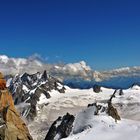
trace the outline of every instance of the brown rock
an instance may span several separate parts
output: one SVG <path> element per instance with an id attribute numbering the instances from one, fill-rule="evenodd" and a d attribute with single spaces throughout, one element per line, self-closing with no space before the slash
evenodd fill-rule
<path id="1" fill-rule="evenodd" d="M 17 111 L 16 111 L 12 97 L 8 90 L 6 88 L 6 82 L 3 78 L 2 74 L 0 73 L 0 105 L 0 140 L 32 140 L 32 138 L 29 133 L 28 129 L 23 121 L 20 117 Z"/>
<path id="2" fill-rule="evenodd" d="M 118 113 L 117 109 L 113 107 L 112 103 L 112 99 L 115 98 L 115 93 L 116 95 L 117 90 L 115 90 L 108 102 L 108 107 L 107 111 L 108 115 L 115 119 L 116 123 L 118 121 L 116 120 L 121 120 L 121 118 Z"/>
<path id="3" fill-rule="evenodd" d="M 108 104 L 108 110 L 107 111 L 109 116 L 110 116 L 115 119 L 116 123 L 118 121 L 116 120 L 121 120 L 121 119 L 116 108 L 114 108 L 112 104 Z"/>

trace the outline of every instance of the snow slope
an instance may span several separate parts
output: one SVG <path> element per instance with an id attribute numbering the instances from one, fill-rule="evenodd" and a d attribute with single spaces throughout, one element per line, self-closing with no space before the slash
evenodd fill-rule
<path id="1" fill-rule="evenodd" d="M 140 138 L 140 122 L 133 121 L 124 119 L 119 122 L 116 124 L 113 119 L 108 117 L 102 116 L 100 117 L 95 118 L 93 122 L 94 124 L 93 128 L 90 128 L 81 133 L 80 133 L 76 135 L 72 135 L 69 137 L 62 140 L 125 140 L 123 139 L 132 140 L 139 140 Z"/>
<path id="2" fill-rule="evenodd" d="M 106 103 L 115 90 L 113 89 L 101 88 L 102 92 L 98 93 L 93 92 L 93 89 L 86 89 L 82 90 L 78 89 L 72 89 L 68 87 L 66 87 L 66 89 L 65 94 L 60 94 L 54 90 L 48 93 L 53 97 L 49 99 L 47 99 L 47 105 L 43 104 L 38 104 L 38 111 L 37 116 L 34 121 L 34 122 L 29 124 L 29 127 L 31 131 L 31 133 L 35 140 L 41 140 L 46 136 L 48 129 L 52 122 L 58 118 L 60 116 L 62 116 L 68 112 L 72 114 L 77 114 L 77 112 L 81 111 L 86 108 L 88 104 L 97 102 L 102 103 Z M 88 134 L 89 140 L 91 140 L 92 140 L 92 137 L 96 138 L 99 138 L 95 140 L 101 140 L 101 138 L 105 137 L 106 139 L 104 140 L 110 140 L 114 140 L 114 134 L 116 138 L 120 138 L 123 140 L 122 137 L 128 134 L 132 131 L 132 134 L 131 139 L 133 135 L 133 134 L 137 136 L 134 138 L 140 138 L 138 134 L 136 134 L 140 132 L 139 126 L 140 128 L 140 123 L 134 121 L 139 121 L 140 115 L 140 88 L 139 86 L 135 86 L 133 87 L 126 90 L 123 90 L 123 95 L 119 95 L 120 91 L 118 90 L 114 99 L 113 97 L 113 105 L 118 108 L 117 109 L 122 118 L 124 118 L 124 119 L 116 124 L 114 120 L 114 119 L 111 118 L 107 116 L 102 116 L 94 118 L 93 123 L 93 129 L 89 129 L 84 132 L 81 133 L 70 137 L 68 140 L 81 140 L 88 140 L 87 138 L 86 138 Z M 90 116 L 86 117 L 87 121 L 87 123 L 91 123 Z M 44 99 L 41 97 L 39 102 L 44 102 Z M 125 119 L 125 118 L 130 119 L 132 120 L 130 121 Z M 38 132 L 40 135 L 36 135 Z M 102 131 L 102 135 L 100 138 L 101 133 Z M 129 129 L 124 129 L 125 127 Z M 110 135 L 110 139 L 109 138 L 109 133 Z M 96 133 L 92 133 L 95 131 Z M 82 119 L 81 124 L 83 121 Z M 41 127 L 36 127 L 39 126 Z M 96 131 L 95 130 L 96 127 Z"/>
<path id="3" fill-rule="evenodd" d="M 119 107 L 119 109 L 122 114 L 124 113 L 128 119 L 123 119 L 120 121 L 115 122 L 113 118 L 110 117 L 105 114 L 100 114 L 96 116 L 93 114 L 95 110 L 95 108 L 89 108 L 77 114 L 74 126 L 73 127 L 73 131 L 70 137 L 62 140 L 95 140 L 93 139 L 99 140 L 103 140 L 101 139 L 108 140 L 125 140 L 123 139 L 132 140 L 139 140 L 140 138 L 140 121 L 139 121 L 129 120 L 132 119 L 136 119 L 134 113 L 133 115 L 134 111 L 136 113 L 137 111 L 138 120 L 139 120 L 140 117 L 139 110 L 140 107 L 138 106 L 132 109 L 131 107 L 129 110 L 129 103 L 132 106 L 136 104 L 140 103 L 140 97 L 139 99 L 140 93 L 140 87 L 136 85 L 131 88 L 126 90 L 124 90 L 123 95 L 120 96 L 118 91 L 113 100 L 113 104 L 122 104 L 121 109 Z M 85 128 L 85 126 L 90 126 L 82 132 L 79 131 L 84 128 Z M 131 114 L 131 118 L 129 118 L 128 114 Z M 122 106 L 126 105 L 125 106 L 125 107 Z"/>

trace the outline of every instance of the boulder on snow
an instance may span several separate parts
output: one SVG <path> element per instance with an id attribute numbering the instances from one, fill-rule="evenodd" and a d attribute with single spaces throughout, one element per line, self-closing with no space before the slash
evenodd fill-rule
<path id="1" fill-rule="evenodd" d="M 101 87 L 98 85 L 94 85 L 93 87 L 93 91 L 96 93 L 100 93 L 101 91 Z"/>
<path id="2" fill-rule="evenodd" d="M 64 86 L 60 89 L 57 90 L 61 93 L 65 93 L 66 88 Z"/>
<path id="3" fill-rule="evenodd" d="M 119 93 L 120 96 L 124 95 L 122 88 L 121 90 L 120 88 Z"/>

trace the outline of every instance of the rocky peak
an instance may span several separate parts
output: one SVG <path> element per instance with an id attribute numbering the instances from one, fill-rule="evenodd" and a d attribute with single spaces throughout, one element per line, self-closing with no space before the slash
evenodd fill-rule
<path id="1" fill-rule="evenodd" d="M 45 81 L 46 81 L 48 77 L 47 74 L 46 70 L 45 70 L 42 75 L 41 78 Z"/>
<path id="2" fill-rule="evenodd" d="M 70 134 L 72 130 L 74 119 L 75 121 L 75 117 L 74 116 L 69 114 L 68 112 L 67 114 L 62 117 L 57 117 L 59 118 L 55 121 L 54 122 L 51 127 L 45 139 L 46 140 L 57 140 L 68 137 Z"/>
<path id="3" fill-rule="evenodd" d="M 60 93 L 65 93 L 65 88 L 61 82 L 55 78 L 49 75 L 48 75 L 46 71 L 45 71 L 42 73 L 38 72 L 34 74 L 31 74 L 25 73 L 21 75 L 16 75 L 11 81 L 8 88 L 12 94 L 14 101 L 15 105 L 19 105 L 23 103 L 24 103 L 25 106 L 22 105 L 22 109 L 20 109 L 21 114 L 26 118 L 29 120 L 33 120 L 36 115 L 37 115 L 36 108 L 37 102 L 40 101 L 40 98 L 42 94 L 45 95 L 46 99 L 46 100 L 51 97 L 50 93 L 53 89 L 54 90 Z"/>
<path id="4" fill-rule="evenodd" d="M 12 97 L 10 93 L 6 87 L 6 82 L 3 78 L 3 76 L 0 72 L 0 129 L 0 139 L 3 140 L 32 140 L 32 138 L 29 133 L 28 129 L 23 121 L 20 117 L 17 111 L 16 111 Z"/>

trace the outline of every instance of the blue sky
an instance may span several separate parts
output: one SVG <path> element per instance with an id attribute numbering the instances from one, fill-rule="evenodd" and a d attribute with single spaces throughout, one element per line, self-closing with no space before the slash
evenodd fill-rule
<path id="1" fill-rule="evenodd" d="M 109 69 L 126 66 L 131 66 L 140 65 L 139 61 L 140 59 L 140 2 L 137 0 L 69 0 L 7 0 L 2 1 L 2 0 L 0 2 L 0 54 L 5 54 L 12 57 L 27 57 L 35 53 L 39 54 L 50 62 L 54 62 L 63 61 L 67 63 L 72 62 L 76 62 L 81 60 L 85 60 L 92 68 L 101 70 L 104 69 Z"/>

